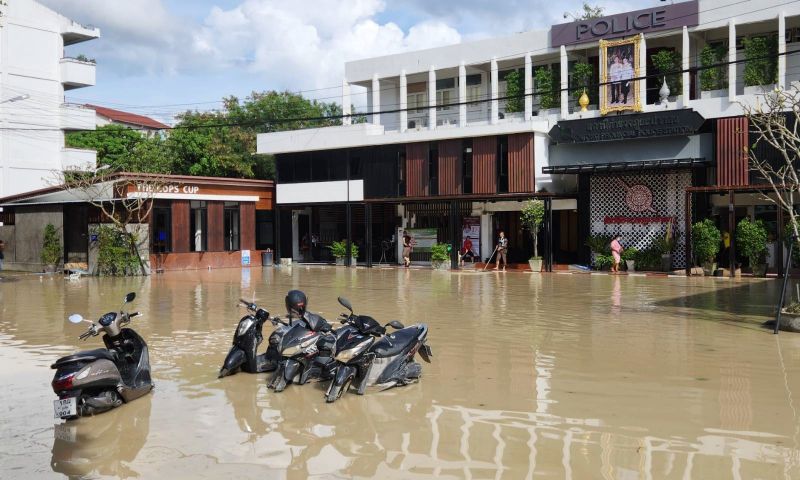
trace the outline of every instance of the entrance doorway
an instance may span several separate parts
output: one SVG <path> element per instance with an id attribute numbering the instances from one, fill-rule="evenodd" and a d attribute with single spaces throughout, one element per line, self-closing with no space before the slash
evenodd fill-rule
<path id="1" fill-rule="evenodd" d="M 65 263 L 88 263 L 88 206 L 81 204 L 66 204 L 63 209 L 64 239 L 64 259 Z"/>
<path id="2" fill-rule="evenodd" d="M 490 256 L 496 245 L 500 230 L 504 231 L 509 244 L 507 255 L 509 263 L 527 263 L 529 259 L 533 256 L 533 241 L 528 230 L 523 228 L 520 217 L 520 212 L 516 211 L 507 211 L 503 212 L 495 212 L 492 218 L 493 229 L 492 244 L 492 251 L 487 252 Z M 543 257 L 542 229 L 540 229 L 538 247 L 539 245 L 539 255 Z M 493 263 L 497 259 L 492 259 Z"/>
<path id="3" fill-rule="evenodd" d="M 579 263 L 578 218 L 577 210 L 569 210 L 559 210 L 553 212 L 553 259 L 554 263 L 563 264 Z"/>

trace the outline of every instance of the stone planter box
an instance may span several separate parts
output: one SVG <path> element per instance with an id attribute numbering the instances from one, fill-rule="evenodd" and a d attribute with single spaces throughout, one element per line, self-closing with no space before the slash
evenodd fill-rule
<path id="1" fill-rule="evenodd" d="M 775 85 L 759 85 L 757 86 L 748 86 L 744 87 L 744 95 L 762 95 L 773 90 Z"/>
<path id="2" fill-rule="evenodd" d="M 798 333 L 800 333 L 800 315 L 797 314 L 787 313 L 785 309 L 781 311 L 781 315 L 780 330 Z"/>
<path id="3" fill-rule="evenodd" d="M 702 99 L 723 98 L 728 96 L 728 89 L 718 89 L 720 90 L 700 91 L 700 98 Z"/>
<path id="4" fill-rule="evenodd" d="M 717 263 L 715 262 L 703 262 L 702 267 L 704 275 L 709 276 L 713 276 L 715 271 L 717 270 Z"/>
<path id="5" fill-rule="evenodd" d="M 626 263 L 626 267 L 628 272 L 635 272 L 635 261 L 633 260 L 626 260 L 625 263 Z"/>
<path id="6" fill-rule="evenodd" d="M 344 266 L 345 264 L 345 258 L 343 257 L 337 257 L 335 260 L 337 266 Z M 355 257 L 351 257 L 351 266 L 356 266 L 357 262 L 357 258 Z"/>
<path id="7" fill-rule="evenodd" d="M 440 262 L 432 262 L 431 265 L 433 269 L 438 270 L 445 271 L 449 271 L 450 269 L 450 262 L 448 261 L 444 261 Z"/>
<path id="8" fill-rule="evenodd" d="M 752 267 L 752 272 L 754 277 L 765 277 L 767 272 L 767 264 L 758 264 Z"/>
<path id="9" fill-rule="evenodd" d="M 531 271 L 533 272 L 537 272 L 537 273 L 542 271 L 543 259 L 541 258 L 532 258 L 528 261 Z"/>

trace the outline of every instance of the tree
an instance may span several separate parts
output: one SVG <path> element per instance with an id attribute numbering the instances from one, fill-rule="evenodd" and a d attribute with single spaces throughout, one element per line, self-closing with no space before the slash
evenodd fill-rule
<path id="1" fill-rule="evenodd" d="M 584 1 L 581 10 L 575 13 L 567 12 L 564 13 L 563 16 L 565 18 L 571 17 L 575 21 L 588 20 L 602 17 L 604 12 L 605 8 L 598 5 L 591 6 L 588 2 Z"/>
<path id="2" fill-rule="evenodd" d="M 522 77 L 518 71 L 514 70 L 507 74 L 505 79 L 506 83 L 506 112 L 509 113 L 518 112 L 523 110 L 523 101 L 524 97 L 523 92 Z"/>
<path id="3" fill-rule="evenodd" d="M 536 259 L 540 258 L 538 255 L 538 237 L 539 229 L 544 219 L 545 212 L 543 200 L 534 199 L 526 202 L 521 211 L 521 222 L 531 233 L 533 240 L 534 254 L 532 258 Z"/>
<path id="4" fill-rule="evenodd" d="M 110 165 L 116 168 L 121 167 L 127 160 L 136 146 L 144 140 L 140 132 L 131 129 L 117 124 L 108 124 L 93 130 L 70 132 L 66 133 L 65 142 L 67 147 L 96 150 L 98 166 L 103 165 Z"/>

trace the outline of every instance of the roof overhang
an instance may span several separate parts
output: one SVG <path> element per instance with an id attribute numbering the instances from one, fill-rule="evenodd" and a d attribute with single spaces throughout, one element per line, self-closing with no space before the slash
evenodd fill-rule
<path id="1" fill-rule="evenodd" d="M 704 167 L 708 166 L 709 162 L 703 158 L 690 158 L 686 159 L 675 159 L 653 160 L 633 162 L 600 163 L 598 164 L 578 164 L 554 166 L 546 166 L 541 169 L 544 174 L 572 174 L 595 173 L 617 172 L 658 169 L 693 168 Z"/>

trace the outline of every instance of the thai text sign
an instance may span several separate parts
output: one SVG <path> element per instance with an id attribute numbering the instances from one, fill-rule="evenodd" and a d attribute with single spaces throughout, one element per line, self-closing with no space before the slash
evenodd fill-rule
<path id="1" fill-rule="evenodd" d="M 555 143 L 585 143 L 610 141 L 667 136 L 691 135 L 697 132 L 705 120 L 700 114 L 691 109 L 679 110 L 587 119 L 564 121 L 559 122 L 550 130 L 549 135 Z"/>

